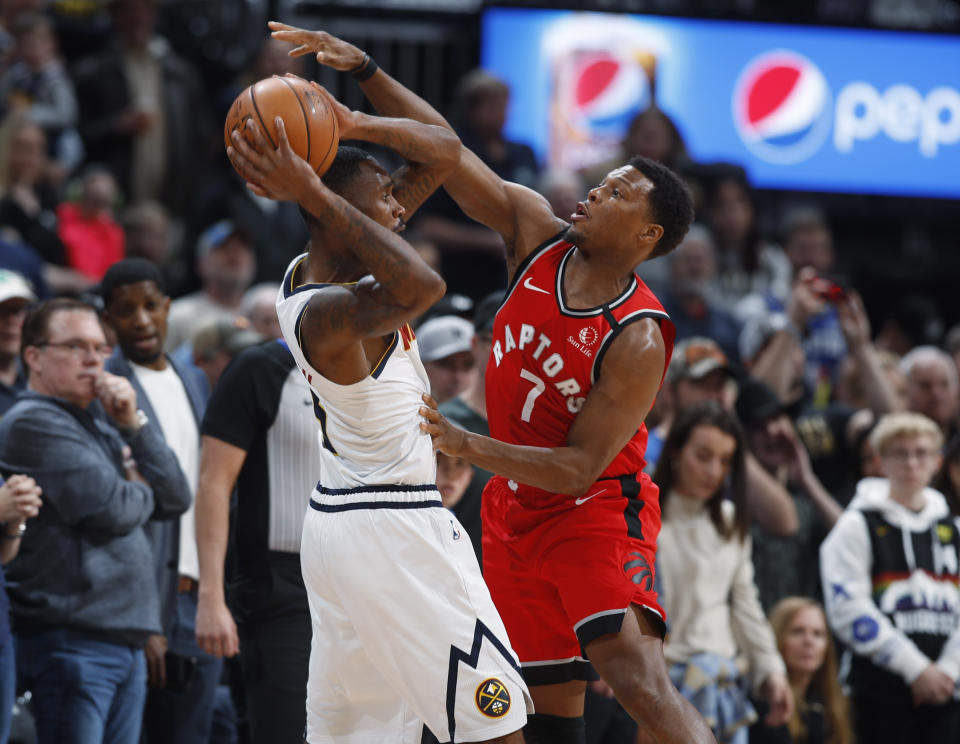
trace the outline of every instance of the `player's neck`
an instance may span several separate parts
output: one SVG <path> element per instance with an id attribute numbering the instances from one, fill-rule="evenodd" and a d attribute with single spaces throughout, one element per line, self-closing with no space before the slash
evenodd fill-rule
<path id="1" fill-rule="evenodd" d="M 564 275 L 564 289 L 567 299 L 573 307 L 595 307 L 616 298 L 626 290 L 633 276 L 633 267 L 625 267 L 617 263 L 606 260 L 598 253 L 586 254 L 578 249 L 571 257 Z"/>
<path id="2" fill-rule="evenodd" d="M 299 270 L 300 276 L 295 278 L 299 283 L 324 283 L 333 284 L 350 283 L 358 281 L 365 273 L 362 268 L 354 261 L 350 261 L 339 255 L 311 249 L 307 259 L 301 266 Z"/>

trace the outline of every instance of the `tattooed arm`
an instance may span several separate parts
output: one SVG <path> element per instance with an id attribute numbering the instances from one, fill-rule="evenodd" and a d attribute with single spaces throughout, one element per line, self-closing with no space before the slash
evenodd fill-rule
<path id="1" fill-rule="evenodd" d="M 324 359 L 331 368 L 314 367 L 337 382 L 353 381 L 361 368 L 369 366 L 364 359 L 364 350 L 358 341 L 385 335 L 421 314 L 443 295 L 446 284 L 395 231 L 372 219 L 326 187 L 306 162 L 291 150 L 282 120 L 277 118 L 278 146 L 273 149 L 254 123 L 246 127 L 253 140 L 252 146 L 235 131 L 228 154 L 233 165 L 254 193 L 273 199 L 297 202 L 322 224 L 325 235 L 353 254 L 371 275 L 352 287 L 331 286 L 312 297 L 300 329 L 311 333 L 301 342 L 310 359 Z M 381 169 L 375 169 L 382 193 L 374 196 L 384 200 L 383 208 L 390 209 L 398 222 L 403 211 L 393 199 L 391 178 Z"/>
<path id="2" fill-rule="evenodd" d="M 461 145 L 460 161 L 453 173 L 443 183 L 445 189 L 467 215 L 500 234 L 506 247 L 508 268 L 511 276 L 522 260 L 546 239 L 557 233 L 568 224 L 555 216 L 546 199 L 532 189 L 501 179 L 474 153 Z M 391 77 L 381 68 L 359 85 L 379 114 L 390 117 L 404 117 L 451 130 L 450 125 L 429 103 Z M 337 70 L 348 71 L 357 68 L 366 58 L 362 50 L 323 31 L 311 31 L 271 21 L 272 37 L 296 45 L 289 53 L 293 57 L 313 53 L 319 63 Z"/>
<path id="3" fill-rule="evenodd" d="M 393 176 L 394 197 L 404 207 L 407 220 L 458 166 L 461 152 L 460 140 L 450 128 L 407 119 L 373 116 L 351 110 L 339 102 L 320 85 L 311 83 L 326 100 L 337 118 L 342 140 L 361 140 L 388 147 L 407 161 Z"/>

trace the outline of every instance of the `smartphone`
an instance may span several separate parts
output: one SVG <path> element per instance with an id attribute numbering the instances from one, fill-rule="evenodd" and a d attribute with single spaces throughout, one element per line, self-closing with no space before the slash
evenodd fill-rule
<path id="1" fill-rule="evenodd" d="M 808 280 L 808 285 L 813 293 L 822 300 L 832 304 L 839 304 L 845 301 L 847 297 L 847 292 L 845 287 L 841 284 L 829 278 L 820 276 L 814 276 Z"/>
<path id="2" fill-rule="evenodd" d="M 191 686 L 196 670 L 197 658 L 167 652 L 165 656 L 166 678 L 166 689 L 171 692 L 180 693 L 187 692 Z"/>

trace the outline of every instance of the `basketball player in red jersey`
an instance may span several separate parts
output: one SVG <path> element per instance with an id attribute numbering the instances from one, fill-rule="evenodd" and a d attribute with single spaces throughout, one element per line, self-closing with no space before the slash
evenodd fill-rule
<path id="1" fill-rule="evenodd" d="M 436 448 L 499 474 L 486 486 L 483 503 L 485 577 L 518 655 L 537 710 L 523 730 L 528 744 L 571 744 L 584 741 L 582 713 L 588 658 L 628 712 L 657 742 L 714 742 L 706 723 L 670 682 L 662 652 L 664 617 L 653 587 L 655 548 L 660 525 L 657 489 L 643 472 L 646 435 L 643 420 L 653 403 L 672 351 L 674 329 L 661 305 L 632 271 L 639 262 L 667 253 L 679 243 L 694 216 L 691 198 L 680 178 L 660 164 L 640 157 L 609 173 L 566 222 L 555 217 L 545 199 L 532 190 L 499 179 L 473 152 L 463 149 L 459 166 L 444 186 L 466 214 L 497 231 L 505 241 L 510 281 L 507 298 L 498 313 L 487 379 L 487 405 L 492 438 L 471 434 L 450 425 L 431 405 L 421 411 Z M 330 35 L 271 23 L 276 38 L 298 45 L 290 54 L 315 53 L 319 63 L 354 74 L 380 115 L 411 118 L 425 123 L 450 126 L 431 106 L 382 71 L 363 51 Z"/>

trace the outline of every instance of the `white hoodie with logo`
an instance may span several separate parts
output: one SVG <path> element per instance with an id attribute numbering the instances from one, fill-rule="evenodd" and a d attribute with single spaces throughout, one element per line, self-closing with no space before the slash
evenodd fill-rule
<path id="1" fill-rule="evenodd" d="M 882 478 L 868 478 L 859 482 L 855 496 L 820 548 L 822 582 L 828 621 L 833 631 L 856 654 L 869 660 L 873 665 L 898 676 L 909 686 L 932 661 L 956 682 L 960 676 L 960 600 L 957 547 L 960 522 L 949 518 L 949 509 L 943 495 L 931 488 L 924 489 L 925 506 L 917 513 L 896 502 L 889 496 L 889 482 Z M 896 537 L 894 531 L 900 531 L 903 549 L 902 570 L 879 573 L 874 560 L 868 512 L 874 512 L 873 528 L 878 536 Z M 928 658 L 911 637 L 917 633 L 946 637 L 938 658 Z M 928 537 L 919 533 L 929 533 L 930 556 L 915 554 L 915 542 L 925 543 Z"/>

